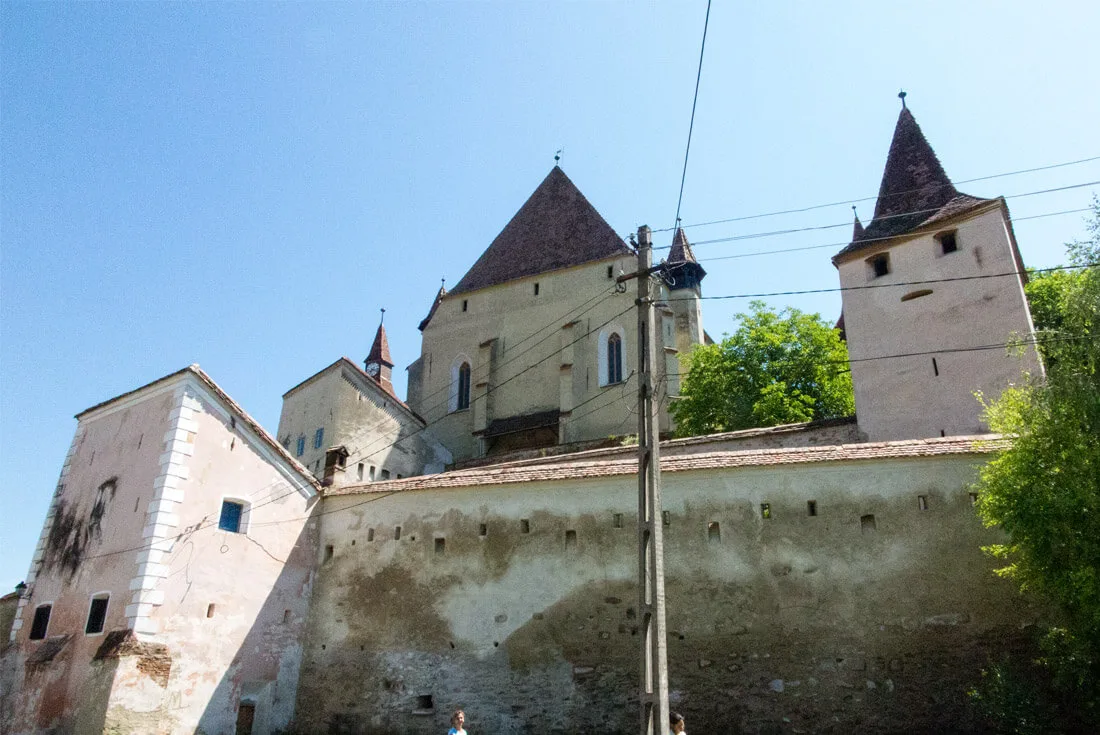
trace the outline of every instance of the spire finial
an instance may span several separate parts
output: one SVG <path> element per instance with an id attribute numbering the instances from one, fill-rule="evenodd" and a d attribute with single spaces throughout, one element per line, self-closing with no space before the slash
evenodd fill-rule
<path id="1" fill-rule="evenodd" d="M 564 148 L 557 150 L 554 157 L 556 167 L 560 166 L 560 161 L 562 157 L 564 152 Z"/>
<path id="2" fill-rule="evenodd" d="M 855 217 L 858 218 L 857 206 L 853 204 L 851 208 Z"/>
<path id="3" fill-rule="evenodd" d="M 383 306 L 380 310 L 381 313 L 380 324 L 384 323 L 384 317 L 386 310 Z"/>
<path id="4" fill-rule="evenodd" d="M 907 109 L 905 100 L 907 93 L 903 90 L 899 90 L 898 96 L 902 103 L 903 109 Z"/>

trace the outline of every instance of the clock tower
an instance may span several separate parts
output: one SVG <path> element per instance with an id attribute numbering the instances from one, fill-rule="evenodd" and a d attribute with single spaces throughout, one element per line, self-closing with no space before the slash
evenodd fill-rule
<path id="1" fill-rule="evenodd" d="M 364 368 L 367 375 L 376 382 L 388 393 L 395 395 L 391 379 L 393 366 L 383 322 L 381 320 L 376 335 L 370 351 L 365 361 Z M 382 309 L 383 320 L 385 310 Z"/>

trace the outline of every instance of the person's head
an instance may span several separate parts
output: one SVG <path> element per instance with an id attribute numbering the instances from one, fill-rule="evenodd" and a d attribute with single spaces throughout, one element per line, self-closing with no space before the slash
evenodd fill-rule
<path id="1" fill-rule="evenodd" d="M 464 711 L 460 709 L 456 709 L 453 713 L 451 719 L 451 723 L 454 728 L 459 729 L 463 728 L 465 718 Z"/>
<path id="2" fill-rule="evenodd" d="M 673 712 L 670 715 L 670 725 L 673 733 L 682 733 L 685 729 L 685 721 L 683 715 Z"/>

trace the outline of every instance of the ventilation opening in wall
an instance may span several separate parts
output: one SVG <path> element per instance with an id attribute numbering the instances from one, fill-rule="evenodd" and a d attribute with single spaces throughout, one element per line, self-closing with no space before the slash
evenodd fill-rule
<path id="1" fill-rule="evenodd" d="M 924 511 L 928 511 L 928 497 L 925 495 L 918 495 L 918 504 L 919 510 Z"/>
<path id="2" fill-rule="evenodd" d="M 671 520 L 670 511 L 662 511 L 662 522 L 664 526 L 670 526 Z"/>
<path id="3" fill-rule="evenodd" d="M 394 540 L 400 540 L 401 536 L 401 526 L 396 526 L 394 532 Z"/>
<path id="4" fill-rule="evenodd" d="M 207 618 L 211 618 L 214 617 L 216 605 L 214 603 L 210 603 L 207 608 L 206 615 Z"/>
<path id="5" fill-rule="evenodd" d="M 373 542 L 374 540 L 374 530 L 373 528 L 369 528 L 367 532 L 367 541 L 369 542 Z"/>
<path id="6" fill-rule="evenodd" d="M 707 537 L 709 542 L 720 542 L 720 523 L 715 521 L 716 522 L 709 522 L 707 528 Z"/>
<path id="7" fill-rule="evenodd" d="M 324 561 L 327 562 L 331 560 L 334 555 L 334 545 L 326 545 L 324 549 Z"/>
<path id="8" fill-rule="evenodd" d="M 526 534 L 530 532 L 530 523 L 528 519 L 521 519 L 520 523 L 520 527 L 521 533 Z"/>
<path id="9" fill-rule="evenodd" d="M 815 500 L 807 501 L 807 510 L 808 516 L 812 517 L 817 516 L 817 504 Z"/>
<path id="10" fill-rule="evenodd" d="M 537 282 L 535 282 L 533 291 L 535 296 L 538 296 L 540 292 L 540 284 Z"/>
<path id="11" fill-rule="evenodd" d="M 609 279 L 613 278 L 613 266 L 608 265 L 610 266 L 607 266 L 607 278 Z"/>
<path id="12" fill-rule="evenodd" d="M 444 538 L 434 538 L 434 551 L 436 555 L 443 555 L 445 552 L 446 543 Z"/>
<path id="13" fill-rule="evenodd" d="M 575 530 L 567 530 L 565 533 L 565 549 L 570 550 L 575 549 L 577 540 L 577 535 Z"/>
<path id="14" fill-rule="evenodd" d="M 771 519 L 771 511 L 769 503 L 763 503 L 760 505 L 761 517 L 764 519 Z"/>
<path id="15" fill-rule="evenodd" d="M 487 524 L 483 523 L 479 525 L 479 537 L 487 537 Z"/>
<path id="16" fill-rule="evenodd" d="M 428 694 L 424 694 L 422 695 L 418 695 L 416 699 L 417 709 L 422 710 L 430 710 L 434 709 L 433 695 Z"/>
<path id="17" fill-rule="evenodd" d="M 623 524 L 622 513 L 613 513 L 613 528 L 622 528 Z"/>
<path id="18" fill-rule="evenodd" d="M 468 300 L 463 299 L 462 304 L 462 310 L 463 312 L 467 312 L 468 308 Z"/>
<path id="19" fill-rule="evenodd" d="M 873 514 L 867 514 L 860 517 L 861 528 L 862 533 L 871 533 L 876 531 L 876 522 Z"/>
<path id="20" fill-rule="evenodd" d="M 291 621 L 291 609 L 285 609 L 283 616 L 283 623 L 286 624 Z"/>

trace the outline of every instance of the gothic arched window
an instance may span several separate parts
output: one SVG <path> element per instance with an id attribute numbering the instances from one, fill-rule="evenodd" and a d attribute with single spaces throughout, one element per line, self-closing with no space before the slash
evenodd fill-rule
<path id="1" fill-rule="evenodd" d="M 612 333 L 607 340 L 607 384 L 622 382 L 622 337 L 617 333 Z"/>
<path id="2" fill-rule="evenodd" d="M 453 412 L 468 409 L 470 405 L 471 391 L 471 365 L 465 357 L 458 357 L 452 365 L 449 408 Z"/>

